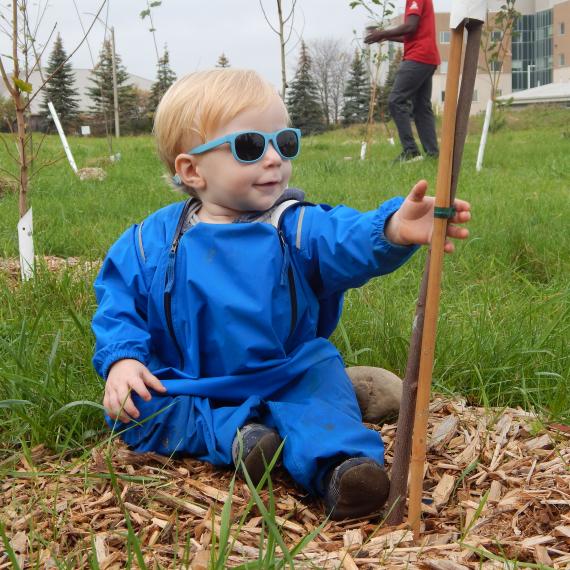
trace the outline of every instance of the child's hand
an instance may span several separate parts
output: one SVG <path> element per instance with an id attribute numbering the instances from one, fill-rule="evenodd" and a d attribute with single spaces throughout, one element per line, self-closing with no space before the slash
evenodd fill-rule
<path id="1" fill-rule="evenodd" d="M 103 403 L 108 415 L 114 420 L 118 419 L 122 422 L 127 423 L 133 419 L 137 419 L 140 415 L 131 398 L 130 393 L 132 389 L 147 402 L 151 399 L 151 395 L 147 388 L 147 386 L 159 392 L 167 392 L 164 386 L 139 360 L 129 359 L 123 359 L 114 363 L 110 369 L 106 383 L 105 392 Z"/>
<path id="2" fill-rule="evenodd" d="M 391 242 L 399 245 L 430 244 L 433 230 L 435 198 L 425 196 L 427 189 L 427 184 L 426 180 L 421 180 L 413 188 L 398 211 L 391 217 L 385 229 L 385 236 Z M 456 198 L 454 205 L 456 212 L 455 216 L 448 221 L 446 236 L 457 239 L 466 239 L 469 235 L 469 231 L 465 228 L 459 227 L 453 224 L 464 223 L 469 221 L 471 217 L 470 211 L 471 205 L 467 202 Z M 445 253 L 453 253 L 455 244 L 446 239 L 444 249 Z"/>

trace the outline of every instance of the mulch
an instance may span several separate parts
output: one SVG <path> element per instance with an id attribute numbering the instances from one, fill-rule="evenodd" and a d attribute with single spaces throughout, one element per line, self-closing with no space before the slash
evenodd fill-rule
<path id="1" fill-rule="evenodd" d="M 486 409 L 467 406 L 464 400 L 436 398 L 431 405 L 428 459 L 425 484 L 422 542 L 415 544 L 409 529 L 383 525 L 381 518 L 326 523 L 295 560 L 295 568 L 370 569 L 374 568 L 451 570 L 504 568 L 570 568 L 570 427 L 559 424 L 543 425 L 534 415 L 519 409 Z M 10 470 L 1 483 L 0 512 L 12 548 L 22 568 L 56 568 L 56 561 L 66 560 L 75 568 L 91 567 L 89 557 L 96 557 L 99 569 L 124 569 L 127 561 L 128 522 L 137 534 L 148 568 L 183 568 L 186 551 L 191 569 L 207 569 L 214 535 L 219 536 L 221 511 L 229 491 L 232 472 L 217 469 L 193 459 L 172 460 L 153 454 L 134 454 L 119 441 L 94 447 L 84 459 L 60 456 L 39 445 L 27 459 L 19 453 L 0 462 L 0 468 Z M 321 503 L 308 497 L 278 468 L 273 475 L 276 520 L 288 549 L 321 525 L 325 517 Z M 233 539 L 227 567 L 257 560 L 260 537 L 266 534 L 259 511 L 254 507 L 239 532 L 235 528 L 252 495 L 244 482 L 237 480 L 232 495 Z M 396 425 L 378 426 L 386 445 L 386 462 L 390 465 Z M 110 479 L 106 457 L 110 457 L 117 480 L 115 489 Z M 12 567 L 7 554 L 0 549 L 0 569 Z M 260 494 L 267 505 L 269 494 L 265 488 Z"/>
<path id="2" fill-rule="evenodd" d="M 64 270 L 72 270 L 76 276 L 81 276 L 87 272 L 91 272 L 98 269 L 101 265 L 101 260 L 87 260 L 77 257 L 69 257 L 65 258 L 49 255 L 37 255 L 35 258 L 35 265 L 36 271 L 41 271 L 46 270 L 50 273 L 58 273 Z M 16 257 L 8 257 L 6 258 L 0 258 L 0 275 L 5 276 L 11 286 L 17 286 L 21 281 L 20 260 Z"/>

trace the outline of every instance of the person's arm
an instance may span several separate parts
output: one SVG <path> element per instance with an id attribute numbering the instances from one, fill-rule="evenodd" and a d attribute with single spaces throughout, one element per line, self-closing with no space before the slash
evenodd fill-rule
<path id="1" fill-rule="evenodd" d="M 420 15 L 408 15 L 403 25 L 394 28 L 383 30 L 379 30 L 373 27 L 367 27 L 367 34 L 364 39 L 364 42 L 368 44 L 376 43 L 388 40 L 391 41 L 404 42 L 416 32 L 420 21 Z"/>
<path id="2" fill-rule="evenodd" d="M 389 41 L 393 42 L 397 42 L 402 43 L 406 41 L 406 36 L 398 36 L 393 38 L 392 39 L 391 37 Z"/>
<path id="3" fill-rule="evenodd" d="M 95 281 L 94 286 L 98 307 L 93 317 L 92 326 L 96 341 L 93 363 L 98 374 L 105 380 L 112 365 L 120 359 L 134 359 L 144 364 L 148 362 L 150 351 L 149 347 L 150 339 L 146 318 L 148 290 L 144 274 L 144 264 L 139 249 L 139 226 L 133 226 L 127 230 L 111 248 Z"/>
<path id="4" fill-rule="evenodd" d="M 290 243 L 299 244 L 298 251 L 307 269 L 307 276 L 312 289 L 320 299 L 336 293 L 341 293 L 351 288 L 360 287 L 373 277 L 392 272 L 406 261 L 417 250 L 416 246 L 401 246 L 390 242 L 385 235 L 385 229 L 390 218 L 396 213 L 403 203 L 404 198 L 393 198 L 382 204 L 378 209 L 363 213 L 346 206 L 329 207 L 325 205 L 305 208 L 301 229 L 292 224 L 292 232 L 301 231 L 300 235 L 287 236 Z"/>
<path id="5" fill-rule="evenodd" d="M 421 245 L 430 244 L 433 227 L 435 198 L 426 196 L 427 182 L 419 181 L 405 198 L 394 198 L 385 202 L 376 210 L 364 214 L 342 205 L 331 209 L 325 206 L 306 208 L 302 223 L 292 224 L 292 234 L 287 236 L 289 242 L 297 245 L 301 256 L 307 265 L 309 283 L 319 298 L 325 298 L 333 294 L 343 292 L 350 288 L 360 287 L 373 277 L 389 273 L 404 264 Z M 447 227 L 447 238 L 466 239 L 469 234 L 467 229 L 455 225 L 470 221 L 470 204 L 457 198 L 454 205 L 456 212 Z M 444 251 L 451 253 L 454 249 L 453 242 L 446 240 Z"/>

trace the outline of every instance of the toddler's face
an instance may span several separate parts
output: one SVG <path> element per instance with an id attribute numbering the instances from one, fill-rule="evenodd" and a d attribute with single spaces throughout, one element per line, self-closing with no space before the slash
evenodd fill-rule
<path id="1" fill-rule="evenodd" d="M 196 155 L 196 169 L 205 181 L 205 187 L 199 194 L 205 207 L 210 204 L 233 211 L 242 212 L 268 210 L 287 187 L 292 172 L 291 161 L 282 159 L 270 142 L 265 154 L 259 161 L 249 164 L 238 162 L 232 154 L 229 144 L 224 144 L 201 155 Z M 265 110 L 254 109 L 246 110 L 218 129 L 208 140 L 212 140 L 236 132 L 252 130 L 266 132 L 273 132 L 287 127 L 284 108 L 277 95 L 274 100 Z"/>

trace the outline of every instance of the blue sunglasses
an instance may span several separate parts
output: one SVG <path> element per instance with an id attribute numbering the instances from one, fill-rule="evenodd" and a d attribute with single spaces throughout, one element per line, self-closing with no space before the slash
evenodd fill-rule
<path id="1" fill-rule="evenodd" d="M 188 154 L 201 154 L 213 149 L 226 143 L 230 144 L 231 151 L 235 159 L 242 163 L 253 163 L 258 161 L 265 155 L 270 141 L 278 154 L 285 160 L 291 160 L 299 155 L 300 149 L 301 130 L 294 128 L 285 128 L 271 133 L 255 131 L 244 131 L 233 133 L 198 146 L 189 151 Z"/>

